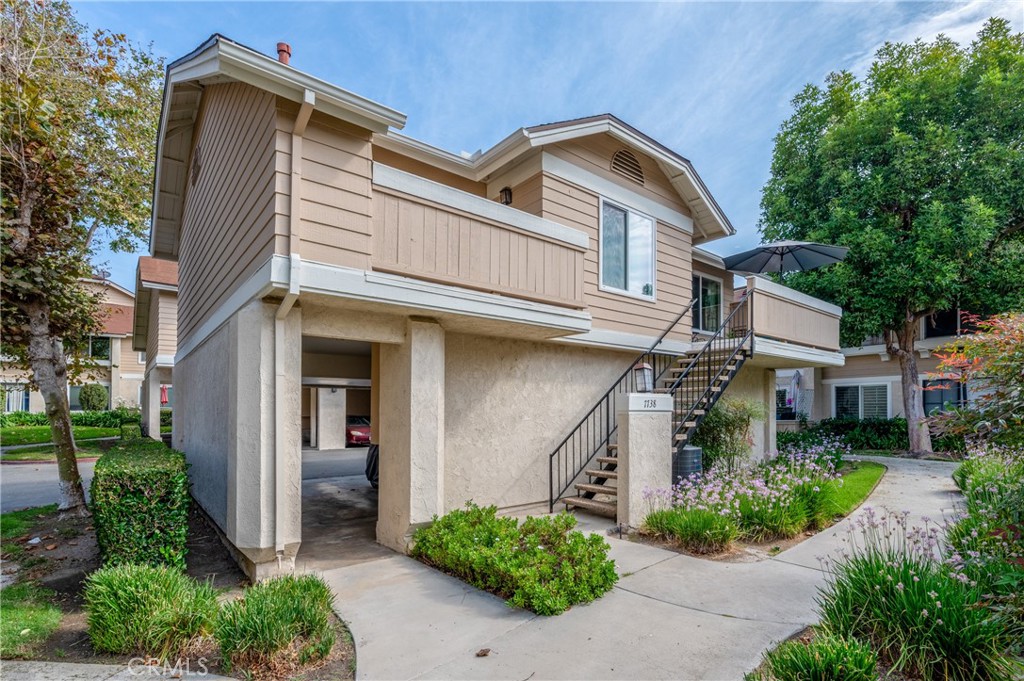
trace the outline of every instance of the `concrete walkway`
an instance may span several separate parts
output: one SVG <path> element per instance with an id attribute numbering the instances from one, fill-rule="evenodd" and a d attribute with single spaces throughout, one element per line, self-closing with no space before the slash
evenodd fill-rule
<path id="1" fill-rule="evenodd" d="M 208 673 L 197 663 L 188 671 L 183 667 L 179 670 L 145 666 L 134 662 L 132 666 L 35 661 L 4 661 L 0 662 L 0 676 L 5 681 L 120 681 L 139 678 L 156 679 L 203 679 L 207 681 L 230 681 L 229 678 Z"/>
<path id="2" fill-rule="evenodd" d="M 814 598 L 823 580 L 818 557 L 840 550 L 850 518 L 771 559 L 755 563 L 725 563 L 696 558 L 609 536 L 620 579 L 614 590 L 592 604 L 575 607 L 559 617 L 542 617 L 506 607 L 501 600 L 398 554 L 322 573 L 335 590 L 337 612 L 352 628 L 357 650 L 357 676 L 362 679 L 667 679 L 736 680 L 758 664 L 763 651 L 816 621 Z M 896 511 L 909 510 L 916 521 L 925 515 L 938 520 L 953 508 L 957 493 L 949 476 L 956 464 L 870 457 L 890 468 L 866 505 Z M 609 521 L 580 516 L 583 528 L 604 531 Z M 478 658 L 477 652 L 485 648 L 491 652 Z"/>

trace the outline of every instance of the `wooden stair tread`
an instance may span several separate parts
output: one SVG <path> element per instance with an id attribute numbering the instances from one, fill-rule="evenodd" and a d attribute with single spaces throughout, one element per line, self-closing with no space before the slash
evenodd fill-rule
<path id="1" fill-rule="evenodd" d="M 617 471 L 601 469 L 586 469 L 585 474 L 590 477 L 594 478 L 617 479 L 618 475 Z"/>
<path id="2" fill-rule="evenodd" d="M 566 497 L 559 500 L 569 508 L 575 507 L 613 518 L 617 516 L 617 503 L 602 501 L 581 497 Z"/>
<path id="3" fill-rule="evenodd" d="M 618 461 L 617 457 L 613 456 L 601 456 L 596 459 L 599 463 L 606 464 L 617 465 Z"/>
<path id="4" fill-rule="evenodd" d="M 573 486 L 578 490 L 584 492 L 589 492 L 597 494 L 604 494 L 613 496 L 617 495 L 617 488 L 615 487 L 606 485 L 589 483 L 578 483 Z"/>

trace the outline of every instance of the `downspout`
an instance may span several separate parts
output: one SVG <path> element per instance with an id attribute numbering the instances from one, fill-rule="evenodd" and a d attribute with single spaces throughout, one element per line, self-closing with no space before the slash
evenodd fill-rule
<path id="1" fill-rule="evenodd" d="M 299 296 L 301 260 L 299 252 L 300 238 L 300 217 L 302 149 L 303 136 L 315 105 L 315 93 L 307 89 L 295 121 L 291 135 L 291 165 L 290 214 L 287 222 L 290 266 L 289 270 L 288 289 L 275 314 L 274 356 L 275 372 L 275 549 L 279 570 L 284 557 L 285 545 L 283 529 L 285 515 L 284 464 L 283 453 L 286 447 L 284 427 L 284 387 L 286 376 L 284 364 L 285 344 L 285 320 Z"/>

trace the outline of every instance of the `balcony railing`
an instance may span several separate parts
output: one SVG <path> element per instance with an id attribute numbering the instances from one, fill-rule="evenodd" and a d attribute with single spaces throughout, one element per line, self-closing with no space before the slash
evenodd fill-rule
<path id="1" fill-rule="evenodd" d="M 386 166 L 375 164 L 373 183 L 373 269 L 425 280 L 565 307 L 580 309 L 585 306 L 583 298 L 584 255 L 589 238 L 582 232 L 519 210 Z"/>
<path id="2" fill-rule="evenodd" d="M 747 294 L 757 291 L 757 303 L 753 311 L 753 327 L 756 336 L 830 351 L 839 351 L 839 321 L 842 315 L 840 308 L 761 277 L 749 276 L 746 285 Z"/>

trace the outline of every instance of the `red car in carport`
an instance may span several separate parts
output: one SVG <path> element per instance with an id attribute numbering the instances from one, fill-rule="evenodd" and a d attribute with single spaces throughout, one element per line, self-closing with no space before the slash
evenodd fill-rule
<path id="1" fill-rule="evenodd" d="M 363 416 L 347 416 L 346 437 L 346 441 L 348 445 L 357 446 L 368 446 L 370 443 L 370 435 L 371 431 L 369 418 Z"/>

